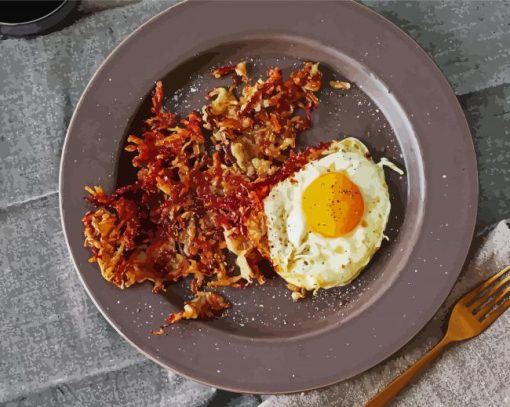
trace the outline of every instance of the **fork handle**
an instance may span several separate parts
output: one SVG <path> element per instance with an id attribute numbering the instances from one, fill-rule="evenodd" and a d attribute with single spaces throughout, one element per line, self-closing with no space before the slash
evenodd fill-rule
<path id="1" fill-rule="evenodd" d="M 392 381 L 389 385 L 370 400 L 368 402 L 364 407 L 382 407 L 386 405 L 405 387 L 409 384 L 410 381 L 444 350 L 452 341 L 446 336 L 428 352 L 398 377 Z"/>

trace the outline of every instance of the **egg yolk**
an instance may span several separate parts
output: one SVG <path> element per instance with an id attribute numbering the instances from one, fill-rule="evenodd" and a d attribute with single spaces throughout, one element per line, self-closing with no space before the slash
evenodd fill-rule
<path id="1" fill-rule="evenodd" d="M 327 173 L 323 174 L 318 177 L 308 185 L 303 194 L 302 201 L 302 206 L 308 226 L 312 231 L 327 237 L 338 237 L 346 234 L 353 230 L 360 221 L 363 215 L 364 209 L 364 203 L 363 198 L 357 185 L 353 183 L 345 173 L 341 172 L 337 173 Z"/>

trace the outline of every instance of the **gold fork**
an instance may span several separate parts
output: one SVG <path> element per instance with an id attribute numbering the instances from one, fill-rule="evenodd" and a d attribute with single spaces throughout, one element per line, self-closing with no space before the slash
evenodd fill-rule
<path id="1" fill-rule="evenodd" d="M 510 305 L 510 298 L 505 298 L 510 292 L 510 286 L 504 287 L 510 280 L 510 275 L 503 277 L 506 272 L 510 270 L 510 265 L 482 283 L 459 300 L 454 307 L 450 317 L 447 332 L 439 343 L 367 403 L 364 407 L 382 407 L 388 403 L 420 372 L 446 348 L 449 344 L 469 339 L 478 335 L 491 325 Z"/>

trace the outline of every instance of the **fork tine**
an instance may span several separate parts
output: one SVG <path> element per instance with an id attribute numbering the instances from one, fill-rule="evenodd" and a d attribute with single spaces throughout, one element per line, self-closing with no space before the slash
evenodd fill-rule
<path id="1" fill-rule="evenodd" d="M 480 297 L 475 299 L 470 305 L 470 307 L 474 310 L 481 306 L 492 296 L 502 287 L 509 282 L 510 282 L 510 275 L 509 275 L 507 276 L 491 286 L 490 285 L 487 289 L 488 291 L 484 293 Z"/>
<path id="2" fill-rule="evenodd" d="M 496 274 L 480 284 L 479 286 L 468 293 L 460 300 L 466 305 L 469 306 L 472 302 L 472 301 L 476 299 L 481 292 L 488 287 L 495 281 L 505 273 L 510 270 L 510 265 L 509 265 Z"/>
<path id="3" fill-rule="evenodd" d="M 500 293 L 494 298 L 489 300 L 484 306 L 477 311 L 475 315 L 479 317 L 483 317 L 485 315 L 497 304 L 509 293 L 510 293 L 510 287 L 505 287 L 507 288 L 502 289 Z"/>
<path id="4" fill-rule="evenodd" d="M 495 310 L 491 312 L 481 321 L 481 325 L 482 325 L 484 329 L 488 327 L 490 325 L 504 312 L 510 307 L 510 299 L 507 299 L 507 300 L 500 304 Z"/>

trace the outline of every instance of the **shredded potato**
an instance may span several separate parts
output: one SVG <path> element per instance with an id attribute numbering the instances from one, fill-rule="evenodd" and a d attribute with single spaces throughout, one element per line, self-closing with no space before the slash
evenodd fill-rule
<path id="1" fill-rule="evenodd" d="M 329 82 L 330 87 L 335 88 L 333 89 L 348 90 L 351 88 L 351 84 L 349 82 L 343 81 L 333 80 Z"/>
<path id="2" fill-rule="evenodd" d="M 167 325 L 183 319 L 212 318 L 221 314 L 230 305 L 221 295 L 204 289 L 224 286 L 242 287 L 254 281 L 262 285 L 266 279 L 257 265 L 268 253 L 262 202 L 272 185 L 288 177 L 327 148 L 327 143 L 298 153 L 293 152 L 298 134 L 311 126 L 311 113 L 319 102 L 314 93 L 320 89 L 321 74 L 317 64 L 305 63 L 302 69 L 295 71 L 285 81 L 279 68 L 269 69 L 266 79 L 251 83 L 245 62 L 235 65 L 217 68 L 211 74 L 218 78 L 231 74 L 235 79 L 230 87 L 219 87 L 208 93 L 209 102 L 200 112 L 191 112 L 184 120 L 163 109 L 164 94 L 161 82 L 157 82 L 152 99 L 152 116 L 146 122 L 147 127 L 142 135 L 130 135 L 125 150 L 134 154 L 132 164 L 137 170 L 137 181 L 121 188 L 108 196 L 101 187 L 87 188 L 89 202 L 97 208 L 83 216 L 85 245 L 92 253 L 90 262 L 97 262 L 104 278 L 122 289 L 147 280 L 154 282 L 154 293 L 164 289 L 167 284 L 189 277 L 192 299 L 184 304 L 183 310 L 167 317 Z M 240 273 L 228 261 L 228 252 L 235 254 Z M 206 146 L 205 129 L 211 132 L 212 150 Z M 294 290 L 293 298 L 301 295 Z"/>

